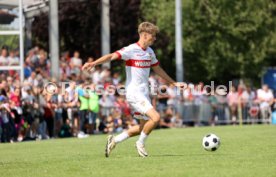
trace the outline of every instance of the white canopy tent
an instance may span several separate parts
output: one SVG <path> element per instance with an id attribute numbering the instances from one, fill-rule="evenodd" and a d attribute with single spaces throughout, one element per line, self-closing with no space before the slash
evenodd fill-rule
<path id="1" fill-rule="evenodd" d="M 18 7 L 19 9 L 19 28 L 20 29 L 16 30 L 0 31 L 0 35 L 19 35 L 19 39 L 20 55 L 20 65 L 18 66 L 0 66 L 0 70 L 20 70 L 20 78 L 22 82 L 24 79 L 24 70 L 23 66 L 24 58 L 24 54 L 23 32 L 23 8 L 22 10 L 23 4 L 22 0 L 0 0 L 0 8 L 5 9 L 13 9 Z"/>
<path id="2" fill-rule="evenodd" d="M 0 35 L 19 35 L 19 39 L 20 57 L 20 65 L 18 66 L 0 66 L 0 70 L 20 70 L 20 80 L 23 81 L 24 79 L 24 65 L 23 67 L 24 61 L 24 39 L 23 20 L 24 20 L 23 13 L 23 9 L 28 7 L 35 6 L 38 4 L 40 4 L 49 0 L 0 0 L 0 9 L 6 9 L 10 10 L 18 8 L 19 25 L 19 29 L 17 30 L 12 30 L 0 31 Z"/>
<path id="3" fill-rule="evenodd" d="M 24 79 L 24 66 L 23 68 L 24 60 L 24 45 L 23 36 L 24 34 L 23 25 L 24 20 L 26 29 L 29 29 L 31 26 L 30 22 L 32 17 L 42 12 L 49 12 L 49 29 L 50 47 L 51 63 L 56 63 L 53 65 L 51 65 L 51 69 L 52 77 L 59 79 L 59 50 L 58 17 L 58 2 L 62 2 L 75 1 L 75 0 L 50 0 L 52 1 L 46 0 L 0 0 L 0 9 L 12 9 L 19 8 L 19 29 L 17 30 L 4 31 L 0 31 L 0 35 L 20 35 L 20 66 L 0 66 L 0 70 L 20 70 L 21 81 L 25 80 Z M 105 45 L 102 45 L 102 50 L 103 54 L 110 53 L 110 40 L 109 17 L 109 0 L 102 0 L 101 2 L 103 7 L 102 14 L 102 43 Z M 32 35 L 27 32 L 31 30 L 26 31 L 26 38 L 30 39 Z M 86 0 L 76 0 L 78 1 L 88 1 Z"/>
<path id="4" fill-rule="evenodd" d="M 19 0 L 0 0 L 0 8 L 9 9 L 17 8 L 19 5 Z M 38 3 L 40 3 L 44 1 L 42 0 L 22 0 L 22 3 L 23 7 L 37 4 Z"/>

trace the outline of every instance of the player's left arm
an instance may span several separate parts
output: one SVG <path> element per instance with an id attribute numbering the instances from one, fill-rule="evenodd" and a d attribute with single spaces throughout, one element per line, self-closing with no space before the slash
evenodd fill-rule
<path id="1" fill-rule="evenodd" d="M 182 82 L 175 82 L 162 68 L 158 65 L 152 67 L 153 71 L 168 82 L 168 84 L 178 87 L 185 88 L 186 84 Z"/>
<path id="2" fill-rule="evenodd" d="M 154 72 L 164 79 L 169 83 L 167 84 L 173 84 L 173 86 L 176 82 L 162 69 L 158 64 L 157 66 L 153 66 L 152 68 Z"/>
<path id="3" fill-rule="evenodd" d="M 97 65 L 104 64 L 102 63 L 110 62 L 110 61 L 118 59 L 119 57 L 117 53 L 110 53 L 112 54 L 108 54 L 103 56 L 95 61 L 91 62 L 88 62 L 83 65 L 82 70 L 89 70 L 96 66 Z"/>

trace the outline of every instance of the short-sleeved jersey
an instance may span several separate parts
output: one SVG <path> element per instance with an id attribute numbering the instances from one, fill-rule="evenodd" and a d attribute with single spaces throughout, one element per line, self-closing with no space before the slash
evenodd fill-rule
<path id="1" fill-rule="evenodd" d="M 125 61 L 126 73 L 126 91 L 127 95 L 132 94 L 136 94 L 137 92 L 141 92 L 139 93 L 146 91 L 143 89 L 148 89 L 148 82 L 151 67 L 159 65 L 159 63 L 157 59 L 156 58 L 154 51 L 149 47 L 147 49 L 143 49 L 139 44 L 140 43 L 134 43 L 115 52 L 119 57 L 119 59 L 121 59 Z"/>

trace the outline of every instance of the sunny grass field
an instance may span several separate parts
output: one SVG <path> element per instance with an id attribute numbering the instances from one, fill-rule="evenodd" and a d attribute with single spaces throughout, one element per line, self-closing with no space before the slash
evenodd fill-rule
<path id="1" fill-rule="evenodd" d="M 156 130 L 147 141 L 147 149 L 150 155 L 147 159 L 138 157 L 134 144 L 136 138 L 131 139 L 122 144 L 118 145 L 109 159 L 104 157 L 105 135 L 92 136 L 87 139 L 60 139 L 37 142 L 31 142 L 11 144 L 0 144 L 0 177 L 38 177 L 42 176 L 75 177 L 84 176 L 88 177 L 93 176 L 97 177 L 101 176 L 112 177 L 137 177 L 141 176 L 150 177 L 156 177 L 160 176 L 169 177 L 177 176 L 184 177 L 252 177 L 276 177 L 276 126 L 268 125 L 257 125 L 253 126 L 237 126 L 217 127 L 189 128 L 165 130 Z M 203 136 L 210 132 L 217 134 L 221 139 L 221 146 L 219 150 L 215 152 L 208 152 L 202 149 L 201 142 Z"/>

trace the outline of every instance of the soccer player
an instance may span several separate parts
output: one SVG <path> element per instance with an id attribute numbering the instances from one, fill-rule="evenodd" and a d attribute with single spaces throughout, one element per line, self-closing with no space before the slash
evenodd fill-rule
<path id="1" fill-rule="evenodd" d="M 106 62 L 118 59 L 124 60 L 126 65 L 126 98 L 131 107 L 134 109 L 134 117 L 140 119 L 140 124 L 132 127 L 126 131 L 114 137 L 113 135 L 109 135 L 107 141 L 105 154 L 107 158 L 108 157 L 117 144 L 133 136 L 140 135 L 138 141 L 136 142 L 136 146 L 138 153 L 141 157 L 147 157 L 148 155 L 145 149 L 145 142 L 147 138 L 151 132 L 158 124 L 160 120 L 160 116 L 158 112 L 154 109 L 152 105 L 149 97 L 148 86 L 148 82 L 151 67 L 156 73 L 170 84 L 183 87 L 183 83 L 176 83 L 172 78 L 168 76 L 162 68 L 161 68 L 153 50 L 150 47 L 156 39 L 156 35 L 159 31 L 158 27 L 151 23 L 147 22 L 142 22 L 138 28 L 139 37 L 139 41 L 113 53 L 105 55 L 93 62 L 86 63 L 82 68 L 84 70 L 90 70 L 97 65 L 102 64 Z"/>

